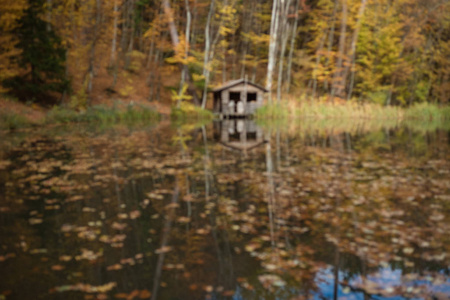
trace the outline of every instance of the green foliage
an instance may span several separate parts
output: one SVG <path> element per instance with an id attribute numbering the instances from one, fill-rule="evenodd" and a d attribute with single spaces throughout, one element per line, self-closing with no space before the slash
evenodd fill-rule
<path id="1" fill-rule="evenodd" d="M 190 103 L 186 102 L 181 102 L 179 107 L 172 107 L 171 116 L 171 120 L 178 122 L 193 121 L 206 120 L 208 121 L 213 119 L 213 114 L 211 111 L 203 109 Z"/>
<path id="2" fill-rule="evenodd" d="M 384 89 L 374 91 L 369 93 L 368 92 L 367 99 L 369 99 L 371 103 L 372 102 L 377 104 L 382 105 L 386 104 L 389 96 L 389 90 L 385 89 L 387 88 L 382 88 Z"/>

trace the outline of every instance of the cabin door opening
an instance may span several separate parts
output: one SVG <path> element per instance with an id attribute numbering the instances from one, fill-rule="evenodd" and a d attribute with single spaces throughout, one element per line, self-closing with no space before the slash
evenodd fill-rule
<path id="1" fill-rule="evenodd" d="M 230 92 L 229 103 L 229 112 L 232 113 L 237 113 L 238 111 L 238 103 L 240 103 L 241 99 L 241 93 L 239 92 Z"/>

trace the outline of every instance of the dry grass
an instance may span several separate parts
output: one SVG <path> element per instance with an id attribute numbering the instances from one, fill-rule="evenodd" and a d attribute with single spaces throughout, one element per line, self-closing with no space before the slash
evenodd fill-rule
<path id="1" fill-rule="evenodd" d="M 398 119 L 403 119 L 405 115 L 405 110 L 399 107 L 389 106 L 382 106 L 375 104 L 362 104 L 354 102 L 346 102 L 334 104 L 320 101 L 316 102 L 288 100 L 279 104 L 266 105 L 257 112 L 257 117 L 262 118 L 287 118 L 298 117 L 320 119 Z"/>

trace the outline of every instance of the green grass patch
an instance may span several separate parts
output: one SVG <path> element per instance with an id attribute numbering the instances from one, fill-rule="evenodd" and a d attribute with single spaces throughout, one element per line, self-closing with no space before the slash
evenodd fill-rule
<path id="1" fill-rule="evenodd" d="M 80 112 L 62 107 L 55 107 L 47 114 L 46 121 L 48 123 L 71 123 L 75 122 L 84 123 L 94 123 L 107 124 L 124 123 L 128 124 L 145 123 L 159 121 L 160 117 L 159 113 L 152 109 L 152 108 L 141 105 L 128 105 L 125 107 L 120 107 L 116 104 L 112 107 L 100 105 L 90 107 L 85 110 Z"/>
<path id="2" fill-rule="evenodd" d="M 4 129 L 11 130 L 18 129 L 30 126 L 31 124 L 25 116 L 19 114 L 13 113 L 8 113 L 4 112 L 0 114 L 0 129 Z"/>

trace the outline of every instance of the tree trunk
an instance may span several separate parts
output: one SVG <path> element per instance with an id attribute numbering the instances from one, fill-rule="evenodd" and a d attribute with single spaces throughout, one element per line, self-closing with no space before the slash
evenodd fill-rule
<path id="1" fill-rule="evenodd" d="M 94 34 L 90 51 L 90 56 L 89 60 L 87 89 L 87 93 L 89 94 L 92 92 L 93 86 L 94 71 L 95 57 L 95 50 L 99 34 L 98 35 L 100 24 L 101 14 L 100 9 L 101 11 L 101 0 L 96 0 L 96 15 L 94 29 Z"/>
<path id="2" fill-rule="evenodd" d="M 131 54 L 133 50 L 134 46 L 135 25 L 135 19 L 134 21 L 135 13 L 135 0 L 130 0 L 130 4 L 131 10 L 130 8 L 131 14 L 130 12 L 131 28 L 131 32 L 128 47 L 126 55 L 125 64 L 125 69 L 128 69 L 130 65 L 131 61 Z"/>
<path id="3" fill-rule="evenodd" d="M 287 0 L 286 4 L 284 4 L 284 0 L 281 0 L 281 13 L 282 21 L 280 33 L 281 45 L 281 49 L 279 59 L 278 71 L 277 84 L 277 103 L 279 104 L 281 100 L 281 96 L 282 78 L 284 63 L 284 58 L 286 47 L 288 37 L 289 27 L 287 23 L 287 16 L 291 1 L 292 0 Z"/>
<path id="4" fill-rule="evenodd" d="M 186 60 L 188 57 L 188 52 L 190 41 L 190 36 L 191 18 L 191 14 L 189 4 L 189 0 L 185 0 L 186 11 L 186 15 L 187 21 L 185 33 L 185 46 L 186 44 L 184 56 Z M 186 76 L 188 72 L 188 67 L 187 65 L 183 65 L 182 73 L 181 78 L 179 93 L 180 95 L 186 80 Z M 179 107 L 179 102 L 178 105 Z"/>
<path id="5" fill-rule="evenodd" d="M 351 76 L 348 95 L 347 100 L 350 100 L 352 94 L 353 84 L 354 82 L 355 68 L 356 46 L 362 21 L 362 17 L 363 17 L 367 1 L 368 0 L 362 0 L 362 2 L 358 12 L 357 21 L 356 25 L 352 39 L 351 46 Z M 344 78 L 344 84 L 349 70 L 349 66 L 347 63 L 346 65 L 343 78 Z"/>
<path id="6" fill-rule="evenodd" d="M 46 23 L 46 29 L 49 33 L 51 31 L 52 13 L 52 0 L 46 0 Z"/>
<path id="7" fill-rule="evenodd" d="M 325 62 L 325 70 L 327 70 L 329 65 L 330 65 L 331 49 L 333 48 L 334 34 L 336 23 L 336 16 L 338 4 L 338 0 L 334 0 L 333 14 L 331 18 L 331 26 L 330 33 L 328 37 L 328 43 L 327 56 Z M 328 77 L 325 77 L 325 82 L 324 80 L 323 86 L 325 91 L 328 92 Z"/>
<path id="8" fill-rule="evenodd" d="M 295 19 L 294 24 L 292 30 L 292 35 L 290 45 L 288 62 L 287 71 L 287 85 L 286 92 L 289 93 L 290 91 L 291 82 L 292 76 L 291 71 L 292 73 L 292 62 L 295 45 L 296 35 L 297 37 L 298 21 L 298 16 L 299 4 L 300 0 L 296 0 L 295 11 Z"/>
<path id="9" fill-rule="evenodd" d="M 202 108 L 204 109 L 206 105 L 207 95 L 207 91 L 209 83 L 209 59 L 211 43 L 211 39 L 210 30 L 212 15 L 214 10 L 215 4 L 215 0 L 212 0 L 211 2 L 206 24 L 205 29 L 205 45 L 204 56 L 203 75 L 205 79 L 203 94 L 202 101 Z"/>
<path id="10" fill-rule="evenodd" d="M 343 76 L 342 68 L 342 64 L 345 53 L 345 41 L 347 17 L 347 0 L 342 0 L 342 13 L 341 24 L 339 44 L 338 57 L 336 69 L 333 80 L 331 99 L 332 103 L 334 100 L 335 95 L 342 97 L 342 93 L 344 89 L 342 76 Z"/>
<path id="11" fill-rule="evenodd" d="M 273 0 L 270 31 L 269 53 L 268 58 L 267 76 L 266 83 L 266 88 L 269 92 L 268 98 L 270 103 L 272 103 L 272 98 L 271 94 L 273 79 L 273 72 L 275 67 L 276 61 L 276 51 L 278 39 L 279 15 L 279 0 Z"/>
<path id="12" fill-rule="evenodd" d="M 315 99 L 317 86 L 317 69 L 320 62 L 321 54 L 319 53 L 321 53 L 324 46 L 327 35 L 327 31 L 325 31 L 318 48 L 316 52 L 316 59 L 315 66 L 312 72 L 313 79 L 313 83 L 312 92 L 311 101 Z"/>
<path id="13" fill-rule="evenodd" d="M 117 34 L 118 14 L 118 5 L 117 1 L 119 0 L 114 0 L 114 15 L 113 30 L 113 34 L 111 50 L 110 66 L 112 66 L 115 64 L 116 58 L 116 52 Z"/>

